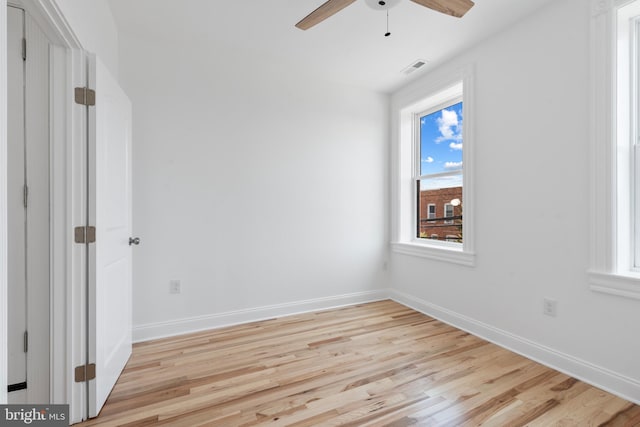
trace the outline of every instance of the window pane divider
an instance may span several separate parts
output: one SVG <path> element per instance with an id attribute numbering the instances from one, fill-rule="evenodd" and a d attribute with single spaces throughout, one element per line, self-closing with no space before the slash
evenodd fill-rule
<path id="1" fill-rule="evenodd" d="M 435 173 L 433 174 L 421 175 L 415 178 L 417 180 L 427 179 L 434 178 L 446 177 L 462 175 L 464 171 L 460 170 L 454 170 L 456 171 L 446 172 Z"/>

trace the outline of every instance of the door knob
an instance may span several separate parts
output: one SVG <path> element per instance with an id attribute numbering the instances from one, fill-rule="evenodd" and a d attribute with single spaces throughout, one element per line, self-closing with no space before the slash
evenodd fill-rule
<path id="1" fill-rule="evenodd" d="M 140 238 L 138 237 L 134 238 L 130 237 L 129 240 L 129 245 L 139 245 L 140 243 Z"/>

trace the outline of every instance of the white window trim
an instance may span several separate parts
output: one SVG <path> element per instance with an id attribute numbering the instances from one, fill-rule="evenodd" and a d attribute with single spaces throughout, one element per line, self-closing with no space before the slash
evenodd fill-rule
<path id="1" fill-rule="evenodd" d="M 474 101 L 474 67 L 470 65 L 463 68 L 439 70 L 395 93 L 391 100 L 392 121 L 391 184 L 391 248 L 393 252 L 408 255 L 421 257 L 468 266 L 475 266 L 475 245 L 474 148 L 475 118 Z M 464 143 L 463 156 L 463 197 L 464 203 L 463 244 L 427 239 L 419 239 L 415 236 L 416 218 L 416 200 L 413 182 L 413 155 L 415 135 L 414 117 L 416 113 L 424 112 L 429 107 L 459 97 L 461 86 L 464 114 L 463 139 Z"/>
<path id="2" fill-rule="evenodd" d="M 591 41 L 591 94 L 590 99 L 591 129 L 591 163 L 590 186 L 591 190 L 590 251 L 589 284 L 593 291 L 635 299 L 640 299 L 640 273 L 632 270 L 628 260 L 631 252 L 619 238 L 622 229 L 629 231 L 629 209 L 625 209 L 620 205 L 625 202 L 618 199 L 617 182 L 620 174 L 627 166 L 619 165 L 617 139 L 617 70 L 617 9 L 631 0 L 592 0 Z"/>

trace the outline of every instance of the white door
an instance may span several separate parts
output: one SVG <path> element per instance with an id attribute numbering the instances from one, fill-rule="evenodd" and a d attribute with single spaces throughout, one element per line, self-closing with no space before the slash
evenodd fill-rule
<path id="1" fill-rule="evenodd" d="M 96 242 L 89 245 L 89 360 L 96 364 L 96 379 L 89 381 L 89 417 L 97 416 L 130 356 L 132 348 L 132 248 L 130 244 L 132 225 L 131 155 L 132 149 L 132 108 L 129 99 L 102 63 L 94 56 L 89 56 L 89 87 L 96 91 L 95 107 L 89 107 L 89 224 L 96 226 Z"/>
<path id="2" fill-rule="evenodd" d="M 24 34 L 24 13 L 21 9 L 7 7 L 7 28 L 8 44 L 7 48 L 8 108 L 7 170 L 8 180 L 7 188 L 8 218 L 8 302 L 8 340 L 8 383 L 10 392 L 8 396 L 10 402 L 20 402 L 26 399 L 27 358 L 24 344 L 27 318 L 26 307 L 26 212 L 24 201 L 25 169 L 25 136 L 24 63 L 22 55 L 22 41 Z"/>
<path id="3" fill-rule="evenodd" d="M 8 267 L 10 280 L 8 289 L 9 343 L 9 403 L 45 403 L 49 401 L 49 369 L 50 357 L 49 348 L 50 258 L 49 129 L 49 41 L 31 16 L 22 9 L 11 6 L 7 9 L 8 48 L 8 160 L 7 164 L 9 205 L 8 216 Z"/>

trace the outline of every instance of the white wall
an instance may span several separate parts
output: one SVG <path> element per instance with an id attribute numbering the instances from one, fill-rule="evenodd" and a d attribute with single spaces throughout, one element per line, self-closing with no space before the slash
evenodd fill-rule
<path id="1" fill-rule="evenodd" d="M 511 28 L 497 35 L 442 67 L 441 72 L 473 62 L 476 67 L 476 135 L 476 227 L 477 267 L 469 268 L 397 254 L 391 257 L 391 284 L 405 295 L 401 298 L 513 347 L 540 353 L 531 355 L 562 368 L 570 368 L 576 374 L 640 401 L 640 341 L 638 335 L 640 320 L 640 302 L 592 292 L 588 287 L 589 235 L 589 3 L 583 0 L 564 0 L 555 2 Z M 543 300 L 546 296 L 558 300 L 558 316 L 554 318 L 543 315 Z M 431 78 L 427 76 L 418 85 Z"/>
<path id="2" fill-rule="evenodd" d="M 132 35 L 120 34 L 121 81 L 134 106 L 134 232 L 143 243 L 134 249 L 134 337 L 139 339 L 269 315 L 273 311 L 255 310 L 261 307 L 294 303 L 287 311 L 312 307 L 297 302 L 371 291 L 385 287 L 387 155 L 388 96 L 307 78 L 254 55 L 248 64 L 242 52 L 143 40 Z M 190 321 L 175 329 L 175 321 L 202 316 L 214 317 L 239 310 L 247 315 L 202 323 Z M 182 280 L 182 294 L 169 295 L 169 280 Z M 326 304 L 336 304 L 353 300 L 339 299 Z"/>
<path id="3" fill-rule="evenodd" d="M 117 80 L 119 67 L 118 62 L 119 57 L 118 50 L 118 30 L 107 0 L 53 0 L 57 4 L 85 50 L 98 55 L 112 74 Z"/>

